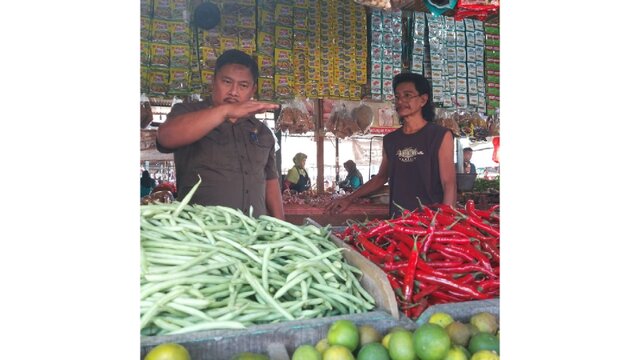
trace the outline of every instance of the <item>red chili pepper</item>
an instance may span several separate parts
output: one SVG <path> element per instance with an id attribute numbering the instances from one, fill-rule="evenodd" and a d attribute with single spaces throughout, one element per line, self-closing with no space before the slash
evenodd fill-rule
<path id="1" fill-rule="evenodd" d="M 429 252 L 426 256 L 426 257 L 429 262 L 446 260 L 446 257 L 442 254 L 438 252 Z"/>
<path id="2" fill-rule="evenodd" d="M 358 241 L 363 247 L 374 255 L 384 258 L 387 254 L 384 250 L 379 247 L 371 242 L 365 237 L 361 235 L 358 235 L 357 238 Z"/>
<path id="3" fill-rule="evenodd" d="M 495 264 L 499 264 L 500 260 L 500 257 L 499 250 L 492 242 L 479 240 L 480 247 L 485 251 L 491 256 L 490 262 L 494 263 Z"/>
<path id="4" fill-rule="evenodd" d="M 428 295 L 439 289 L 439 285 L 431 284 L 427 284 L 422 286 L 422 287 L 418 292 L 414 294 L 412 300 L 414 303 L 418 302 L 424 298 Z"/>
<path id="5" fill-rule="evenodd" d="M 434 241 L 437 243 L 445 244 L 449 243 L 456 244 L 469 244 L 470 242 L 469 238 L 467 237 L 463 238 L 455 237 L 445 237 L 443 236 L 439 237 L 434 235 Z"/>
<path id="6" fill-rule="evenodd" d="M 458 247 L 449 246 L 445 246 L 441 244 L 435 243 L 430 247 L 434 250 L 440 252 L 447 257 L 456 257 L 461 258 L 470 262 L 472 262 L 475 260 L 474 256 L 469 253 L 466 249 L 462 249 Z"/>
<path id="7" fill-rule="evenodd" d="M 388 271 L 386 272 L 392 271 L 403 270 L 407 268 L 408 264 L 408 262 L 396 262 L 394 263 L 384 263 L 383 268 L 383 270 Z"/>
<path id="8" fill-rule="evenodd" d="M 361 234 L 367 238 L 371 238 L 377 235 L 381 232 L 390 228 L 392 226 L 387 222 L 381 222 L 381 223 L 377 225 L 371 229 L 367 232 L 363 234 Z"/>
<path id="9" fill-rule="evenodd" d="M 430 225 L 429 231 L 430 229 L 430 233 L 426 235 L 426 239 L 423 240 L 420 251 L 423 254 L 427 254 L 427 252 L 431 249 L 433 241 L 433 229 Z"/>
<path id="10" fill-rule="evenodd" d="M 499 277 L 494 272 L 484 267 L 472 264 L 467 264 L 463 265 L 447 267 L 435 267 L 440 271 L 444 273 L 459 273 L 480 272 L 491 277 L 495 278 Z"/>
<path id="11" fill-rule="evenodd" d="M 489 294 L 494 293 L 497 291 L 499 291 L 500 283 L 499 279 L 490 279 L 478 283 L 477 285 L 479 290 L 480 291 L 485 294 Z"/>
<path id="12" fill-rule="evenodd" d="M 461 266 L 461 262 L 459 261 L 437 261 L 435 262 L 428 262 L 429 265 L 435 269 L 436 269 L 443 271 L 445 270 L 440 268 L 457 268 Z"/>
<path id="13" fill-rule="evenodd" d="M 411 227 L 400 225 L 398 225 L 393 228 L 397 231 L 397 232 L 402 233 L 409 235 L 426 235 L 430 233 L 429 229 Z"/>
<path id="14" fill-rule="evenodd" d="M 407 301 L 411 301 L 414 286 L 414 282 L 416 271 L 419 252 L 418 254 L 417 242 L 415 239 L 414 242 L 411 253 L 409 258 L 408 263 L 407 269 L 404 278 L 404 299 Z"/>
<path id="15" fill-rule="evenodd" d="M 387 277 L 389 281 L 392 288 L 398 297 L 402 295 L 402 287 L 395 277 L 389 274 L 387 274 Z"/>
<path id="16" fill-rule="evenodd" d="M 442 291 L 437 291 L 431 294 L 431 295 L 437 303 L 452 303 L 466 301 L 470 299 L 467 297 L 461 297 Z"/>
<path id="17" fill-rule="evenodd" d="M 412 309 L 411 318 L 411 319 L 415 320 L 418 319 L 430 304 L 428 300 L 429 299 L 423 299 L 418 302 L 417 306 Z"/>
<path id="18" fill-rule="evenodd" d="M 392 237 L 405 245 L 409 248 L 413 246 L 414 239 L 407 234 L 400 232 L 396 232 L 392 234 Z"/>
<path id="19" fill-rule="evenodd" d="M 470 296 L 474 297 L 478 299 L 485 299 L 486 295 L 478 292 L 478 291 L 463 284 L 459 284 L 454 280 L 447 278 L 430 274 L 423 272 L 416 272 L 415 277 L 419 280 L 425 282 L 442 285 L 447 288 L 459 291 Z"/>

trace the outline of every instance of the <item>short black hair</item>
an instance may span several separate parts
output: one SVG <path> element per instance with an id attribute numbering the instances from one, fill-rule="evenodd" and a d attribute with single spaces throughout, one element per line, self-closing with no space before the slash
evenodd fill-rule
<path id="1" fill-rule="evenodd" d="M 473 152 L 473 149 L 470 147 L 465 147 L 463 150 L 463 152 L 465 152 L 469 151 Z"/>
<path id="2" fill-rule="evenodd" d="M 419 74 L 415 73 L 406 72 L 396 75 L 393 79 L 392 84 L 394 93 L 398 84 L 406 82 L 412 82 L 420 95 L 427 94 L 428 98 L 427 102 L 422 108 L 422 114 L 426 121 L 433 121 L 435 118 L 435 105 L 433 101 L 432 92 L 432 88 L 430 82 L 423 76 Z"/>
<path id="3" fill-rule="evenodd" d="M 237 64 L 245 66 L 250 69 L 254 80 L 254 84 L 257 84 L 257 81 L 259 74 L 257 62 L 249 55 L 241 50 L 233 49 L 229 49 L 217 58 L 215 68 L 216 73 L 220 69 L 226 65 L 231 64 Z"/>

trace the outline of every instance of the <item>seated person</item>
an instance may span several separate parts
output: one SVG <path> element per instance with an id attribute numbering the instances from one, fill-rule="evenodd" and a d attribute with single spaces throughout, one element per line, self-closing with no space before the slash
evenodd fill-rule
<path id="1" fill-rule="evenodd" d="M 343 164 L 344 168 L 348 171 L 348 175 L 344 180 L 339 183 L 340 188 L 350 192 L 355 190 L 363 184 L 363 179 L 362 175 L 357 168 L 355 162 L 350 159 Z"/>

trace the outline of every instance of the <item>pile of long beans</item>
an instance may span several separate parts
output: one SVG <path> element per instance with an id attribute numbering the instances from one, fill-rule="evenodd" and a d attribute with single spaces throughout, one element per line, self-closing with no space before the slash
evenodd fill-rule
<path id="1" fill-rule="evenodd" d="M 329 239 L 330 231 L 312 225 L 298 226 L 269 216 L 249 217 L 237 210 L 220 206 L 187 205 L 189 196 L 180 203 L 141 205 L 140 229 L 141 233 L 141 290 L 140 299 L 142 335 L 165 335 L 212 329 L 240 329 L 250 325 L 364 312 L 375 308 L 375 300 L 359 283 L 360 270 L 345 262 L 340 249 Z"/>
<path id="2" fill-rule="evenodd" d="M 473 201 L 469 199 L 464 207 L 453 208 L 445 205 L 438 205 L 432 209 L 426 206 L 414 211 L 404 210 L 402 216 L 389 220 L 374 220 L 361 223 L 351 222 L 345 230 L 336 234 L 387 273 L 387 277 L 396 294 L 396 298 L 403 313 L 410 318 L 417 319 L 428 306 L 443 303 L 450 303 L 499 297 L 499 267 L 500 263 L 499 244 L 499 207 L 495 206 L 488 210 L 477 210 Z"/>

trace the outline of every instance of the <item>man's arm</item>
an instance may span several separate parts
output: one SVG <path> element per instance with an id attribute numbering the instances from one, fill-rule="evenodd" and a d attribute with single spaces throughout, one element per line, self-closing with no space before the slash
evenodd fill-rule
<path id="1" fill-rule="evenodd" d="M 455 206 L 457 194 L 456 179 L 456 175 L 453 158 L 454 156 L 454 146 L 453 137 L 451 131 L 447 131 L 444 136 L 443 140 L 438 151 L 440 179 L 444 190 L 443 204 Z"/>
<path id="2" fill-rule="evenodd" d="M 266 179 L 266 190 L 265 197 L 267 210 L 269 215 L 285 221 L 282 197 L 281 195 L 279 182 L 277 178 L 273 179 Z"/>
<path id="3" fill-rule="evenodd" d="M 174 116 L 170 113 L 166 121 L 159 126 L 157 133 L 157 140 L 160 145 L 168 149 L 175 149 L 198 141 L 208 133 L 226 120 L 234 122 L 238 119 L 247 117 L 270 110 L 278 109 L 280 105 L 271 103 L 255 101 L 249 101 L 241 103 L 236 103 L 224 104 L 214 107 L 194 112 L 178 114 Z"/>

